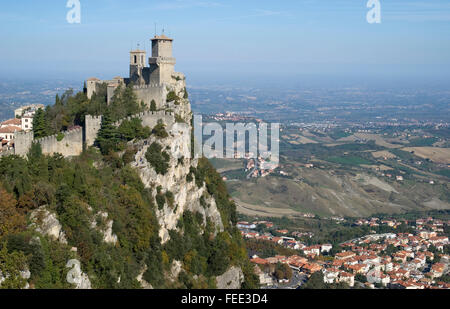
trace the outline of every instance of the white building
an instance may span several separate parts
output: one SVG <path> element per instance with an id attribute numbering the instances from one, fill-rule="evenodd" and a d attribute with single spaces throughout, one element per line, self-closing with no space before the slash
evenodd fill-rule
<path id="1" fill-rule="evenodd" d="M 33 118 L 34 114 L 32 115 L 24 115 L 21 119 L 21 127 L 23 131 L 31 131 L 33 128 Z"/>
<path id="2" fill-rule="evenodd" d="M 373 284 L 376 283 L 381 284 L 384 286 L 388 286 L 386 285 L 390 283 L 390 278 L 389 276 L 384 274 L 381 271 L 374 269 L 370 271 L 369 271 L 366 276 L 368 282 Z"/>
<path id="3" fill-rule="evenodd" d="M 328 252 L 332 249 L 332 245 L 330 244 L 324 244 L 322 245 L 321 246 L 321 252 Z"/>

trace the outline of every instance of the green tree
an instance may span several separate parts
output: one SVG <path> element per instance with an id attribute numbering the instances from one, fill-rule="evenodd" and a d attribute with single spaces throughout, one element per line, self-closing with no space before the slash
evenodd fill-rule
<path id="1" fill-rule="evenodd" d="M 0 183 L 0 238 L 6 235 L 16 233 L 24 229 L 26 224 L 24 215 L 19 212 L 16 207 L 17 202 L 13 196 L 5 190 L 3 188 Z"/>
<path id="2" fill-rule="evenodd" d="M 11 253 L 8 251 L 6 243 L 2 242 L 4 243 L 0 243 L 0 271 L 5 278 L 5 280 L 0 284 L 0 288 L 5 289 L 19 289 L 24 288 L 26 284 L 26 280 L 21 275 L 21 271 L 25 271 L 27 260 L 25 256 L 22 252 L 15 251 Z"/>
<path id="3" fill-rule="evenodd" d="M 167 138 L 168 136 L 168 134 L 166 130 L 165 131 L 165 126 L 163 122 L 160 120 L 159 119 L 157 125 L 153 128 L 152 133 L 153 134 L 157 136 L 159 138 Z"/>
<path id="4" fill-rule="evenodd" d="M 130 120 L 124 120 L 121 124 L 118 129 L 121 139 L 122 139 L 126 141 L 130 141 L 134 139 L 144 139 L 148 138 L 151 134 L 151 131 L 149 127 L 143 127 L 142 124 L 142 120 L 138 118 L 133 118 Z"/>
<path id="5" fill-rule="evenodd" d="M 40 108 L 36 112 L 33 118 L 33 128 L 34 138 L 38 139 L 44 137 L 48 135 L 48 126 L 44 111 Z"/>
<path id="6" fill-rule="evenodd" d="M 130 116 L 134 115 L 144 110 L 145 107 L 140 105 L 138 101 L 137 97 L 133 89 L 133 84 L 131 83 L 124 87 L 121 85 L 116 88 L 115 92 L 110 104 L 109 108 L 111 112 L 111 116 L 114 121 Z"/>
<path id="7" fill-rule="evenodd" d="M 158 174 L 162 174 L 163 175 L 167 173 L 169 166 L 169 162 L 170 158 L 169 154 L 165 151 L 162 150 L 162 146 L 158 143 L 157 142 L 153 142 L 149 147 L 146 153 L 146 158 L 147 160 L 155 170 Z"/>
<path id="8" fill-rule="evenodd" d="M 304 289 L 326 289 L 326 286 L 324 282 L 324 278 L 322 272 L 319 271 L 312 274 L 309 279 L 301 288 Z"/>
<path id="9" fill-rule="evenodd" d="M 150 106 L 150 111 L 156 111 L 157 109 L 156 103 L 155 100 L 152 99 Z"/>
<path id="10" fill-rule="evenodd" d="M 114 126 L 111 114 L 109 111 L 106 111 L 104 115 L 103 115 L 101 127 L 98 133 L 97 138 L 95 145 L 99 147 L 101 151 L 104 155 L 108 154 L 113 151 L 117 151 L 120 147 L 121 142 L 120 138 L 119 133 L 116 127 Z"/>
<path id="11" fill-rule="evenodd" d="M 367 282 L 367 277 L 362 274 L 358 273 L 357 275 L 356 273 L 355 280 L 360 282 L 363 283 Z"/>

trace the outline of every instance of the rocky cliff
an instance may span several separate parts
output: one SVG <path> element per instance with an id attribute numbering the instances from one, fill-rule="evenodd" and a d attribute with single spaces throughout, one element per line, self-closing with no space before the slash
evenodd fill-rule
<path id="1" fill-rule="evenodd" d="M 93 146 L 78 157 L 65 159 L 57 154 L 46 157 L 35 143 L 27 157 L 0 157 L 0 191 L 5 188 L 0 209 L 8 209 L 6 219 L 16 224 L 0 231 L 0 248 L 4 258 L 17 262 L 13 268 L 1 269 L 0 283 L 10 287 L 57 288 L 226 288 L 254 287 L 253 276 L 241 235 L 235 226 L 236 209 L 220 176 L 206 159 L 191 158 L 192 128 L 191 124 L 192 114 L 183 74 L 176 73 L 171 84 L 166 85 L 164 103 L 156 109 L 174 117 L 173 121 L 160 122 L 146 134 L 144 130 L 127 141 L 123 150 L 102 154 Z M 21 280 L 9 280 L 15 273 Z M 108 132 L 115 136 L 122 134 L 119 127 L 118 133 Z"/>

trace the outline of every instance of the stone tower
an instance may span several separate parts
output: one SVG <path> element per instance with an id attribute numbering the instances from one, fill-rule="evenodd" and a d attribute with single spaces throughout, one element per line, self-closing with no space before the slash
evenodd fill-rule
<path id="1" fill-rule="evenodd" d="M 139 85 L 144 84 L 144 77 L 143 70 L 146 66 L 146 52 L 143 50 L 134 50 L 130 52 L 130 81 L 134 83 L 135 85 Z"/>
<path id="2" fill-rule="evenodd" d="M 174 73 L 174 68 L 176 61 L 172 54 L 172 47 L 173 39 L 169 38 L 163 34 L 160 36 L 155 35 L 155 37 L 151 39 L 152 43 L 152 57 L 149 58 L 150 70 L 150 82 L 156 84 L 171 83 L 172 76 Z"/>

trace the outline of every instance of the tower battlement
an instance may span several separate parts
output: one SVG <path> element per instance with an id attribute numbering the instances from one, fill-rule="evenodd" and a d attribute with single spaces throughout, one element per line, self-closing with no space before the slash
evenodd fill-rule
<path id="1" fill-rule="evenodd" d="M 165 95 L 165 85 L 172 84 L 177 81 L 173 76 L 180 76 L 175 71 L 176 60 L 173 56 L 173 39 L 163 35 L 155 35 L 151 40 L 151 57 L 148 58 L 148 66 L 146 62 L 146 51 L 139 49 L 130 51 L 130 70 L 128 78 L 123 78 L 117 77 L 112 80 L 100 80 L 96 78 L 92 78 L 86 81 L 86 92 L 89 100 L 94 93 L 98 91 L 101 84 L 107 83 L 107 101 L 109 105 L 115 90 L 121 84 L 133 84 L 139 101 L 143 101 L 148 107 L 153 99 L 160 108 L 165 103 L 163 99 Z"/>
<path id="2" fill-rule="evenodd" d="M 149 84 L 141 85 L 137 85 L 133 86 L 133 89 L 140 89 L 157 88 L 162 87 L 162 85 L 160 84 L 156 84 L 157 83 L 153 84 Z"/>

